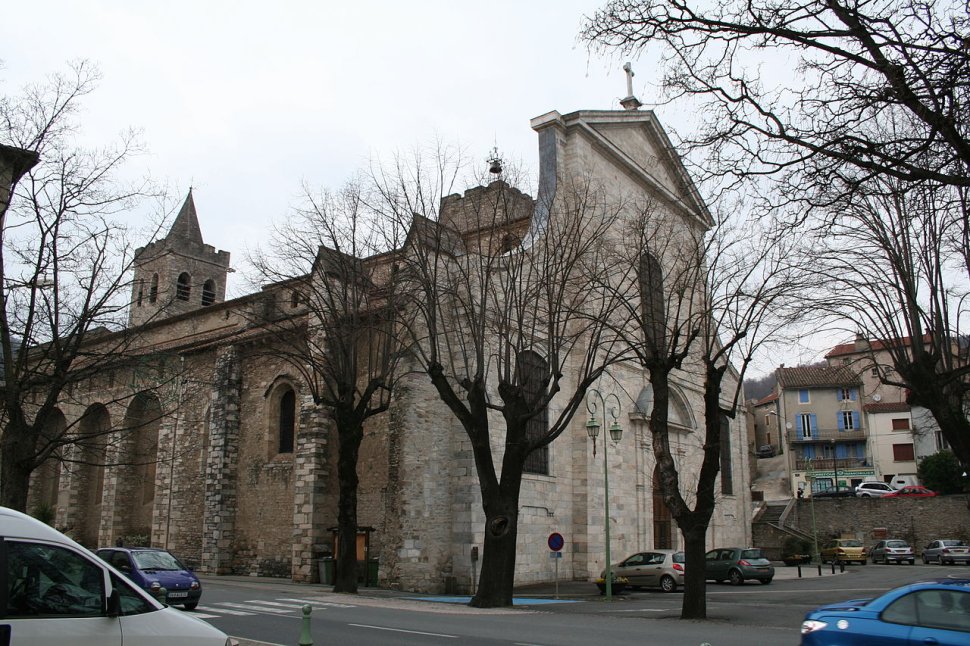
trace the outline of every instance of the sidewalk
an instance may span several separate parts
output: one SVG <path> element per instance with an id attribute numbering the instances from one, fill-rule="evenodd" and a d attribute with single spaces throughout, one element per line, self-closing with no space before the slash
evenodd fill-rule
<path id="1" fill-rule="evenodd" d="M 223 576 L 200 576 L 204 586 L 208 583 L 231 583 L 246 587 L 259 588 L 276 587 L 282 590 L 288 590 L 294 594 L 306 594 L 311 591 L 315 594 L 332 594 L 332 584 L 315 584 L 295 583 L 287 579 L 230 575 Z M 558 584 L 558 598 L 565 600 L 588 600 L 600 597 L 600 592 L 592 581 L 560 580 Z M 430 594 L 371 587 L 359 587 L 358 598 L 411 600 L 427 598 L 429 601 L 447 598 L 439 594 Z M 813 579 L 819 577 L 818 565 L 801 565 L 801 577 L 799 577 L 799 567 L 787 566 L 779 562 L 773 564 L 775 568 L 774 579 L 778 581 L 784 580 Z M 514 589 L 513 596 L 543 599 L 548 599 L 557 596 L 557 587 L 554 581 L 518 586 Z M 827 577 L 833 576 L 832 565 L 828 564 L 821 567 L 821 576 Z M 836 576 L 844 573 L 836 566 L 833 572 Z M 338 595 L 346 600 L 346 595 Z M 715 585 L 712 581 L 708 585 Z"/>

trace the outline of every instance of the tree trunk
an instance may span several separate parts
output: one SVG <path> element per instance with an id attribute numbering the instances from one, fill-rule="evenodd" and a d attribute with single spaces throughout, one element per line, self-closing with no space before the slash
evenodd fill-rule
<path id="1" fill-rule="evenodd" d="M 478 588 L 474 597 L 470 602 L 470 606 L 485 608 L 512 606 L 517 535 L 518 500 L 506 500 L 502 492 L 496 492 L 493 500 L 483 501 L 486 513 L 483 553 Z"/>
<path id="2" fill-rule="evenodd" d="M 706 539 L 707 527 L 705 523 L 701 526 L 695 526 L 684 532 L 686 565 L 684 594 L 682 605 L 681 619 L 706 619 L 706 588 L 705 569 Z"/>
<path id="3" fill-rule="evenodd" d="M 333 592 L 358 593 L 357 533 L 358 529 L 357 510 L 357 495 L 359 482 L 357 468 L 359 449 L 362 438 L 362 428 L 360 422 L 348 421 L 337 414 L 337 430 L 339 439 L 338 458 L 338 477 L 339 487 L 338 510 L 338 544 L 335 564 L 336 568 Z"/>
<path id="4" fill-rule="evenodd" d="M 16 415 L 4 428 L 2 438 L 0 438 L 0 505 L 26 513 L 27 509 L 29 482 L 33 467 L 33 435 L 30 428 L 24 423 L 17 423 Z"/>

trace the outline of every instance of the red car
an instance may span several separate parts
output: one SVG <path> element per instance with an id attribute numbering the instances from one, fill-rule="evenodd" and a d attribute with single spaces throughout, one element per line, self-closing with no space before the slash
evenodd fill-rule
<path id="1" fill-rule="evenodd" d="M 937 493 L 923 486 L 917 485 L 912 485 L 901 488 L 893 493 L 886 494 L 883 498 L 906 497 L 930 497 L 937 496 Z"/>

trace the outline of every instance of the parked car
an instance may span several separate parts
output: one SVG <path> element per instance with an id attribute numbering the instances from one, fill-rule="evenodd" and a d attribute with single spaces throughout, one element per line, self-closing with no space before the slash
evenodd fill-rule
<path id="1" fill-rule="evenodd" d="M 939 579 L 902 586 L 873 599 L 858 599 L 822 606 L 807 613 L 801 627 L 801 646 L 853 646 L 867 644 L 937 644 L 942 646 L 967 644 L 970 631 L 970 579 Z"/>
<path id="2" fill-rule="evenodd" d="M 770 584 L 774 575 L 774 568 L 766 557 L 760 548 L 743 548 L 733 547 L 715 549 L 707 552 L 706 559 L 705 576 L 707 580 L 714 580 L 719 583 L 729 580 L 732 585 L 739 585 L 748 579 L 755 579 L 764 584 Z"/>
<path id="3" fill-rule="evenodd" d="M 618 577 L 614 574 L 611 579 L 612 583 L 611 588 L 611 595 L 619 594 L 627 588 L 629 583 L 627 579 L 623 577 Z M 605 594 L 605 569 L 604 571 L 595 582 L 595 583 L 601 594 Z"/>
<path id="4" fill-rule="evenodd" d="M 133 584 L 118 571 L 66 536 L 38 520 L 16 511 L 0 507 L 0 569 L 3 574 L 5 607 L 0 610 L 0 641 L 9 646 L 121 646 L 125 644 L 191 644 L 201 646 L 232 646 L 228 636 L 202 620 L 160 603 L 147 592 Z"/>
<path id="5" fill-rule="evenodd" d="M 880 541 L 869 551 L 869 556 L 874 564 L 880 562 L 886 564 L 893 562 L 900 564 L 907 561 L 912 566 L 915 562 L 915 555 L 913 549 L 906 541 L 899 539 L 889 539 Z"/>
<path id="6" fill-rule="evenodd" d="M 202 591 L 199 579 L 173 555 L 166 550 L 155 548 L 133 548 L 116 547 L 99 549 L 95 554 L 112 565 L 140 587 L 158 598 L 161 588 L 166 588 L 165 603 L 172 605 L 182 605 L 187 611 L 197 608 Z"/>
<path id="7" fill-rule="evenodd" d="M 867 562 L 867 558 L 863 542 L 857 539 L 835 539 L 828 542 L 820 551 L 820 558 L 823 563 L 831 562 L 836 563 L 846 563 L 857 562 L 865 566 Z"/>
<path id="8" fill-rule="evenodd" d="M 886 495 L 885 498 L 906 497 L 930 497 L 937 496 L 938 494 L 921 485 L 911 485 L 900 488 L 896 491 Z"/>
<path id="9" fill-rule="evenodd" d="M 858 485 L 855 489 L 855 495 L 858 497 L 882 497 L 887 495 L 896 491 L 893 487 L 886 483 L 873 481 L 874 482 L 864 482 Z"/>
<path id="10" fill-rule="evenodd" d="M 833 487 L 812 491 L 811 496 L 815 498 L 846 497 L 853 497 L 856 495 L 855 491 L 852 487 L 847 486 L 843 487 Z"/>
<path id="11" fill-rule="evenodd" d="M 965 542 L 955 539 L 939 539 L 930 542 L 924 549 L 922 553 L 922 560 L 924 564 L 936 561 L 942 565 L 947 563 L 952 564 L 961 563 L 966 564 L 970 564 L 970 547 Z"/>
<path id="12" fill-rule="evenodd" d="M 685 556 L 682 551 L 668 550 L 656 550 L 638 553 L 628 557 L 618 564 L 613 565 L 613 576 L 625 578 L 631 588 L 638 589 L 644 587 L 658 587 L 665 592 L 674 592 L 684 584 L 684 570 Z M 601 579 L 605 576 L 605 571 L 600 574 Z"/>
<path id="13" fill-rule="evenodd" d="M 777 454 L 774 446 L 769 444 L 770 445 L 763 445 L 758 448 L 756 453 L 758 458 L 768 458 L 773 457 Z"/>

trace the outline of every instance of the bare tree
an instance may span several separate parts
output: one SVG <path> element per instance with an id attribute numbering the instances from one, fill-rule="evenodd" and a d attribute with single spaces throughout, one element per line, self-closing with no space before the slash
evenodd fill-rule
<path id="1" fill-rule="evenodd" d="M 819 287 L 811 306 L 840 318 L 847 329 L 870 340 L 873 361 L 880 350 L 887 352 L 893 365 L 880 368 L 880 381 L 909 391 L 909 403 L 925 407 L 932 413 L 943 435 L 963 464 L 970 465 L 970 420 L 966 419 L 970 369 L 970 348 L 966 342 L 970 292 L 970 254 L 967 235 L 968 201 L 967 188 L 925 183 L 909 184 L 888 176 L 858 184 L 850 197 L 840 196 L 830 208 L 817 212 L 815 236 L 812 240 Z"/>
<path id="2" fill-rule="evenodd" d="M 687 143 L 713 150 L 708 171 L 721 176 L 782 175 L 794 172 L 827 173 L 835 166 L 852 165 L 868 176 L 885 175 L 908 181 L 924 180 L 969 187 L 970 141 L 967 118 L 970 83 L 970 19 L 964 3 L 956 1 L 908 0 L 778 2 L 733 0 L 708 4 L 686 0 L 614 0 L 586 20 L 581 37 L 596 48 L 634 54 L 656 44 L 664 70 L 663 86 L 670 97 L 700 101 L 710 118 L 699 135 L 689 137 Z M 903 114 L 914 126 L 903 133 L 876 132 L 867 126 L 873 122 L 898 120 Z"/>
<path id="3" fill-rule="evenodd" d="M 720 218 L 709 231 L 705 226 L 686 226 L 658 216 L 656 204 L 646 204 L 629 228 L 625 261 L 611 263 L 616 267 L 628 267 L 627 273 L 610 279 L 624 314 L 614 313 L 613 321 L 623 321 L 622 337 L 635 356 L 635 361 L 648 371 L 652 397 L 647 414 L 663 499 L 684 537 L 686 561 L 685 586 L 681 617 L 687 619 L 706 618 L 705 554 L 707 533 L 718 496 L 718 474 L 722 491 L 730 493 L 734 485 L 729 420 L 735 417 L 742 402 L 742 381 L 756 351 L 773 340 L 784 327 L 786 298 L 796 289 L 795 269 L 788 261 L 789 252 L 780 236 L 756 224 L 741 225 L 735 218 Z M 703 389 L 703 457 L 696 474 L 677 462 L 670 445 L 672 389 L 690 383 Z"/>
<path id="4" fill-rule="evenodd" d="M 65 445 L 80 440 L 75 433 L 54 423 L 60 399 L 70 383 L 81 381 L 119 359 L 131 339 L 120 333 L 108 339 L 103 333 L 123 329 L 130 286 L 125 275 L 135 251 L 117 214 L 130 210 L 138 199 L 146 194 L 146 186 L 125 187 L 116 179 L 121 166 L 139 149 L 129 133 L 116 146 L 93 151 L 76 147 L 71 139 L 77 126 L 73 118 L 81 99 L 93 90 L 99 73 L 87 63 L 74 64 L 69 75 L 53 75 L 46 84 L 27 87 L 22 96 L 0 96 L 0 137 L 5 157 L 23 157 L 25 152 L 40 162 L 31 167 L 29 163 L 3 180 L 9 197 L 0 207 L 0 291 L 4 297 L 0 315 L 0 347 L 3 366 L 0 453 L 0 504 L 25 511 L 30 473 Z"/>
<path id="5" fill-rule="evenodd" d="M 315 405 L 323 407 L 331 416 L 338 439 L 338 548 L 334 592 L 357 593 L 357 528 L 358 459 L 365 421 L 388 410 L 401 352 L 394 329 L 399 319 L 396 279 L 389 257 L 379 255 L 395 247 L 392 232 L 395 222 L 378 219 L 362 202 L 359 182 L 350 182 L 341 191 L 318 194 L 305 190 L 306 205 L 274 233 L 268 251 L 250 256 L 259 278 L 276 284 L 269 287 L 275 305 L 263 310 L 253 323 L 274 333 L 276 340 L 269 352 L 282 358 L 302 376 Z"/>
<path id="6" fill-rule="evenodd" d="M 479 607 L 509 606 L 512 602 L 521 482 L 524 472 L 542 473 L 548 470 L 547 447 L 567 429 L 588 388 L 617 357 L 616 346 L 603 323 L 614 305 L 606 294 L 594 294 L 589 287 L 605 269 L 606 232 L 620 208 L 592 184 L 561 185 L 555 202 L 531 199 L 508 183 L 509 173 L 463 195 L 449 195 L 463 167 L 439 148 L 431 167 L 405 159 L 373 172 L 376 207 L 409 223 L 409 241 L 400 255 L 402 290 L 410 299 L 406 307 L 417 314 L 404 330 L 414 359 L 467 434 L 474 457 L 485 516 L 483 556 L 479 584 L 471 605 Z"/>

